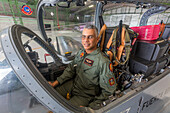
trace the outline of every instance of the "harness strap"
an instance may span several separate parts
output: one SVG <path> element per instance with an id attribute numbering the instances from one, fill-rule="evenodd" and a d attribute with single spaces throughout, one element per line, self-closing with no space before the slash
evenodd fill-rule
<path id="1" fill-rule="evenodd" d="M 123 50 L 125 46 L 125 30 L 126 29 L 122 28 L 121 39 L 121 45 L 119 46 L 117 56 L 118 60 L 120 60 Z"/>
<path id="2" fill-rule="evenodd" d="M 113 39 L 113 35 L 115 31 L 114 29 L 112 33 L 112 34 L 106 46 L 107 49 L 109 49 L 112 43 Z"/>
<path id="3" fill-rule="evenodd" d="M 109 55 L 109 58 L 111 62 L 113 59 L 114 54 L 117 54 L 115 53 L 115 49 L 113 49 L 113 46 L 116 45 L 116 36 L 117 36 L 117 31 L 118 31 L 118 28 L 114 29 L 113 31 L 112 34 L 107 44 L 106 48 L 107 50 L 106 51 L 107 51 L 107 54 Z M 114 54 L 113 54 L 114 53 Z"/>
<path id="4" fill-rule="evenodd" d="M 101 29 L 99 34 L 98 37 L 99 39 L 101 37 L 101 41 L 100 46 L 101 52 L 103 49 L 103 48 L 105 37 L 105 31 L 107 27 L 105 24 L 104 24 Z M 102 37 L 100 36 L 102 35 Z"/>
<path id="5" fill-rule="evenodd" d="M 127 30 L 126 31 L 125 26 L 123 26 L 122 29 L 121 40 L 121 44 L 118 49 L 117 55 L 116 56 L 116 51 L 117 50 L 113 49 L 113 54 L 115 58 L 115 64 L 112 66 L 117 66 L 119 64 L 123 65 L 128 61 L 130 53 L 130 45 L 131 47 L 130 42 L 130 37 Z M 124 62 L 120 62 L 121 54 L 122 56 L 123 50 L 125 47 L 126 56 L 126 60 Z M 117 34 L 115 31 L 114 35 L 115 33 L 113 40 L 116 40 L 116 36 Z M 116 41 L 114 41 L 113 45 L 116 45 Z"/>
<path id="6" fill-rule="evenodd" d="M 117 56 L 115 51 L 114 57 L 115 55 L 115 60 L 116 60 L 113 66 L 117 66 L 120 62 L 119 62 L 124 48 L 125 46 L 125 29 L 126 28 L 122 27 L 121 38 L 121 44 L 118 49 Z"/>
<path id="7" fill-rule="evenodd" d="M 160 27 L 160 33 L 159 37 L 162 37 L 165 27 L 165 24 L 163 22 Z"/>
<path id="8" fill-rule="evenodd" d="M 125 27 L 125 26 L 122 27 L 121 38 L 121 44 L 118 49 L 118 52 L 116 46 L 116 42 L 117 32 L 119 28 L 114 29 L 110 38 L 106 46 L 106 52 L 109 57 L 110 61 L 114 60 L 113 59 L 114 56 L 115 60 L 114 58 L 115 61 L 113 66 L 117 66 L 119 64 L 123 65 L 128 61 L 130 54 L 130 50 L 131 44 L 130 40 L 131 42 L 130 37 L 128 31 Z M 126 56 L 126 60 L 124 62 L 120 62 L 120 60 L 124 49 L 125 47 Z M 116 52 L 117 50 L 117 54 L 116 56 Z"/>
<path id="9" fill-rule="evenodd" d="M 110 61 L 114 60 L 113 59 L 113 55 L 112 51 L 109 51 L 113 48 L 111 47 L 113 42 L 112 43 L 113 40 L 114 32 L 117 32 L 118 29 L 114 29 L 116 30 L 113 30 L 112 34 L 106 46 L 107 50 L 107 52 L 106 52 L 109 57 Z"/>
<path id="10" fill-rule="evenodd" d="M 107 51 L 107 55 L 109 56 L 110 61 L 114 60 L 113 59 L 113 53 L 111 51 Z"/>

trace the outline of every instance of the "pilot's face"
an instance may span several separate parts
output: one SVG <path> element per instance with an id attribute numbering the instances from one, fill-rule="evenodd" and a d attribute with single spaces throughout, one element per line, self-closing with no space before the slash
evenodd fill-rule
<path id="1" fill-rule="evenodd" d="M 96 49 L 97 49 L 98 38 L 97 38 L 96 34 L 95 29 L 89 29 L 85 28 L 83 31 L 82 36 L 82 44 L 87 53 L 91 53 L 92 52 Z"/>

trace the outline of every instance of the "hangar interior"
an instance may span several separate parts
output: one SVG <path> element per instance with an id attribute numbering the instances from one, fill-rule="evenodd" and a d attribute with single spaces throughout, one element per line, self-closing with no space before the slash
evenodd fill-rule
<path id="1" fill-rule="evenodd" d="M 55 41 L 57 36 L 68 36 L 74 39 L 79 42 L 81 42 L 81 32 L 86 23 L 90 23 L 95 24 L 94 19 L 95 21 L 95 15 L 94 17 L 96 6 L 97 1 L 86 1 L 84 6 L 76 6 L 75 2 L 70 4 L 70 8 L 54 7 L 44 7 L 43 19 L 44 23 L 45 30 L 49 38 L 52 38 L 52 42 L 57 48 L 57 45 Z M 28 1 L 22 0 L 0 0 L 0 22 L 1 22 L 0 26 L 0 30 L 4 29 L 5 28 L 14 24 L 17 24 L 25 26 L 36 33 L 40 36 L 42 35 L 39 31 L 39 27 L 37 23 L 37 6 L 38 0 L 26 0 Z M 109 3 L 108 1 L 108 5 L 104 5 L 104 10 L 103 19 L 107 27 L 112 27 L 117 26 L 119 25 L 119 21 L 122 20 L 124 25 L 125 24 L 126 24 L 130 26 L 130 27 L 139 26 L 141 18 L 146 11 L 152 7 L 152 5 L 150 4 L 146 4 L 141 2 L 131 3 L 121 3 L 117 2 Z M 155 14 L 148 19 L 147 24 L 148 25 L 157 25 L 163 21 L 166 25 L 166 23 L 170 23 L 170 9 L 167 10 L 162 12 L 158 14 Z M 28 5 L 31 9 L 34 12 L 30 15 L 25 15 L 21 10 L 23 5 Z M 156 1 L 151 1 L 154 2 L 160 3 L 164 5 L 168 5 L 169 4 L 168 0 Z M 58 5 L 62 6 L 66 6 L 67 4 L 68 3 L 62 2 Z M 65 50 L 61 50 L 61 53 L 63 54 L 67 51 Z M 75 53 L 77 52 L 73 50 L 69 50 L 74 52 Z"/>
<path id="2" fill-rule="evenodd" d="M 71 8 L 67 9 L 68 8 L 52 7 L 45 7 L 44 20 L 44 24 L 50 24 L 51 28 L 55 30 L 66 29 L 78 29 L 82 23 L 83 24 L 87 22 L 94 22 L 94 17 L 96 2 L 92 1 L 87 1 L 83 7 L 78 7 L 73 3 L 71 3 Z M 0 12 L 1 18 L 0 16 L 1 21 L 0 30 L 8 26 L 6 25 L 13 24 L 20 24 L 26 26 L 32 30 L 34 31 L 38 31 L 38 29 L 36 17 L 37 17 L 36 12 L 36 7 L 38 0 L 8 0 L 0 0 Z M 127 24 L 131 26 L 139 26 L 140 18 L 141 18 L 143 14 L 147 9 L 151 8 L 151 4 L 135 3 L 137 4 L 123 3 L 115 3 L 104 6 L 108 9 L 104 12 L 104 19 L 107 23 L 105 24 L 109 23 L 108 26 L 116 26 L 121 19 L 125 25 L 126 24 Z M 159 24 L 162 19 L 164 23 L 170 23 L 170 15 L 169 17 L 170 10 L 165 10 L 167 11 L 155 15 L 150 18 L 149 19 L 147 24 L 150 25 Z M 29 5 L 33 12 L 32 15 L 26 15 L 23 13 L 21 11 L 23 5 Z M 167 0 L 160 0 L 159 3 L 165 4 L 169 4 Z M 64 3 L 60 3 L 61 5 L 65 5 Z M 156 1 L 157 0 L 153 0 L 152 2 Z"/>
<path id="3" fill-rule="evenodd" d="M 44 26 L 48 37 L 53 39 L 53 44 L 55 44 L 55 41 L 54 41 L 57 36 L 69 36 L 80 42 L 81 42 L 81 32 L 85 24 L 90 23 L 94 23 L 95 16 L 94 15 L 97 1 L 85 1 L 85 6 L 81 7 L 82 6 L 76 6 L 76 4 L 71 2 L 70 7 L 71 8 L 53 7 L 45 7 L 43 16 Z M 17 24 L 25 26 L 30 29 L 36 33 L 40 36 L 39 27 L 37 24 L 37 4 L 38 0 L 26 0 L 28 1 L 22 0 L 0 0 L 0 22 L 1 22 L 0 26 L 0 30 L 4 29 L 5 28 L 14 24 Z M 140 3 L 136 2 L 135 4 L 129 3 L 120 3 L 114 2 L 110 4 L 108 1 L 108 5 L 107 5 L 103 8 L 107 10 L 104 11 L 103 17 L 105 24 L 109 27 L 113 27 L 118 25 L 120 20 L 122 20 L 123 24 L 127 24 L 131 27 L 135 26 L 139 26 L 142 16 L 148 9 L 152 7 L 152 5 L 150 4 Z M 166 25 L 166 23 L 170 23 L 170 9 L 169 9 L 161 13 L 157 14 L 156 14 L 149 18 L 147 25 L 158 25 L 162 20 Z M 30 15 L 25 15 L 21 10 L 23 5 L 28 5 L 31 9 L 34 12 Z M 164 0 L 156 2 L 163 4 L 168 5 L 168 0 Z M 68 4 L 63 2 L 58 5 L 64 6 Z M 154 0 L 151 2 L 155 2 Z"/>

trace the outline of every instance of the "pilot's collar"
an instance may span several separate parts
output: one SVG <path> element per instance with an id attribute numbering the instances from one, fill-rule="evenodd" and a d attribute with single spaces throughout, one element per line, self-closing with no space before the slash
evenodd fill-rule
<path id="1" fill-rule="evenodd" d="M 100 52 L 100 48 L 97 48 L 97 49 L 87 55 L 95 55 L 99 53 Z M 84 51 L 86 55 L 87 53 L 85 52 L 85 48 Z"/>

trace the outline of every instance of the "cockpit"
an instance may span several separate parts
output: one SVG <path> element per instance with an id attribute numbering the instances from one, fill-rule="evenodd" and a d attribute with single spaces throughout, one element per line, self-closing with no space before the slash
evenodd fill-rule
<path id="1" fill-rule="evenodd" d="M 38 31 L 30 29 L 33 26 L 13 25 L 5 29 L 0 32 L 0 102 L 0 106 L 5 109 L 2 109 L 2 112 L 30 113 L 33 112 L 60 112 L 64 113 L 69 112 L 84 112 L 100 113 L 104 112 L 117 113 L 146 113 L 144 112 L 152 113 L 160 111 L 165 107 L 165 103 L 167 104 L 170 97 L 169 86 L 170 74 L 169 64 L 170 60 L 169 53 L 169 40 L 170 28 L 168 23 L 170 23 L 169 14 L 169 1 L 155 2 L 149 2 L 148 0 L 144 2 L 129 0 L 124 1 L 126 2 L 113 0 L 113 1 L 106 0 L 102 1 L 68 0 L 40 0 L 37 5 L 37 28 L 39 27 Z M 128 66 L 129 73 L 122 73 L 119 79 L 120 89 L 115 92 L 114 96 L 110 97 L 109 100 L 104 101 L 100 109 L 95 110 L 88 107 L 75 107 L 64 98 L 52 87 L 48 83 L 48 81 L 54 81 L 57 77 L 61 75 L 69 63 L 73 60 L 79 49 L 84 48 L 81 44 L 81 36 L 82 30 L 87 23 L 92 23 L 96 25 L 99 33 L 105 23 L 107 27 L 106 32 L 105 46 L 108 39 L 112 34 L 114 27 L 120 25 L 120 19 L 123 24 L 129 25 L 129 28 L 151 25 L 159 25 L 161 22 L 165 24 L 164 32 L 162 35 L 167 42 L 162 44 L 156 43 L 157 48 L 153 48 L 160 54 L 165 54 L 166 58 L 160 59 L 159 62 L 152 60 L 153 64 L 149 62 L 143 64 L 137 59 L 132 56 L 128 63 L 131 67 Z M 137 49 L 138 51 L 132 51 L 132 55 L 140 56 L 144 53 L 139 51 L 145 51 L 147 48 L 152 47 L 155 42 L 151 42 L 149 46 L 145 45 L 147 43 L 137 41 L 133 48 Z M 154 74 L 148 70 L 157 70 Z M 136 72 L 136 67 L 141 70 Z M 152 55 L 151 54 L 152 59 L 157 58 Z M 143 59 L 147 59 L 145 55 Z M 143 76 L 147 73 L 146 77 Z M 141 45 L 144 48 L 140 48 Z"/>

